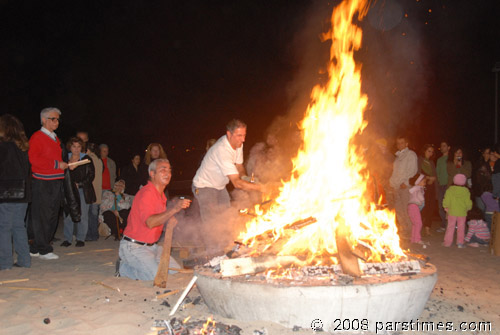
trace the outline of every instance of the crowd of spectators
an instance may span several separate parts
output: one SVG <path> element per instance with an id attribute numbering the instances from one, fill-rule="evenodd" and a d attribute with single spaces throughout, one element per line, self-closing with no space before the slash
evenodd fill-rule
<path id="1" fill-rule="evenodd" d="M 144 159 L 138 152 L 131 155 L 129 163 L 119 169 L 109 154 L 113 152 L 106 143 L 98 145 L 90 141 L 87 131 L 79 131 L 64 144 L 55 133 L 59 126 L 61 111 L 56 108 L 44 108 L 40 114 L 41 128 L 28 139 L 22 124 L 15 116 L 6 113 L 0 117 L 0 257 L 0 270 L 14 267 L 30 267 L 32 257 L 48 260 L 58 259 L 52 248 L 61 211 L 63 207 L 64 237 L 61 247 L 84 247 L 86 242 L 97 240 L 100 236 L 113 236 L 119 241 L 126 228 L 134 197 L 156 172 L 149 164 L 156 160 L 167 162 L 167 154 L 160 143 L 152 143 L 146 148 Z M 394 208 L 400 235 L 413 243 L 426 244 L 421 235 L 428 236 L 436 232 L 446 231 L 443 246 L 450 247 L 457 229 L 456 245 L 462 249 L 467 241 L 472 248 L 489 242 L 493 213 L 500 211 L 498 201 L 500 194 L 500 146 L 483 148 L 478 160 L 470 161 L 462 148 L 442 140 L 437 151 L 432 144 L 425 144 L 419 154 L 409 148 L 408 138 L 400 136 L 395 139 L 397 151 L 394 155 L 389 151 L 387 139 L 377 139 L 366 154 L 373 198 L 379 206 Z M 236 160 L 236 167 L 231 166 L 231 173 L 238 174 L 237 166 L 242 164 L 242 146 L 247 125 L 237 120 L 214 146 L 226 151 L 230 144 L 239 155 Z M 193 190 L 198 202 L 212 201 L 212 195 L 203 193 L 208 190 L 200 176 L 211 160 L 209 155 L 216 155 L 218 151 L 212 148 L 194 179 Z M 253 184 L 254 174 L 264 180 L 250 159 L 248 168 L 252 173 L 251 181 L 223 177 L 220 188 L 223 192 L 228 181 L 243 189 L 261 187 Z M 256 148 L 272 157 L 274 141 L 270 136 L 266 145 Z M 167 185 L 170 179 L 160 180 L 158 175 L 158 182 L 168 199 Z M 440 224 L 436 231 L 432 229 L 433 219 L 439 212 Z M 465 223 L 469 211 L 469 228 L 466 234 Z M 190 203 L 186 202 L 175 211 L 188 207 Z M 201 218 L 205 219 L 206 213 L 201 209 Z M 18 256 L 14 264 L 13 249 Z M 439 149 L 440 158 L 434 157 Z"/>

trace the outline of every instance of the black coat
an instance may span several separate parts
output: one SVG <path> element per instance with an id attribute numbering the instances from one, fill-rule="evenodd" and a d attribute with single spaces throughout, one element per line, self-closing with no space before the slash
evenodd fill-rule
<path id="1" fill-rule="evenodd" d="M 137 170 L 135 169 L 132 163 L 124 167 L 120 171 L 120 179 L 123 179 L 125 182 L 125 193 L 132 195 L 135 195 L 138 191 L 141 185 L 143 185 L 143 172 L 140 164 Z"/>
<path id="2" fill-rule="evenodd" d="M 7 202 L 23 202 L 21 203 L 31 202 L 31 165 L 30 165 L 27 151 L 24 152 L 20 150 L 14 142 L 0 142 L 0 180 L 14 180 L 25 179 L 25 195 L 24 199 L 16 200 L 10 200 Z"/>
<path id="3" fill-rule="evenodd" d="M 66 169 L 65 174 L 64 188 L 65 194 L 65 212 L 71 216 L 73 222 L 79 222 L 81 218 L 80 198 L 78 190 L 79 188 L 83 188 L 84 197 L 87 204 L 93 204 L 96 200 L 95 192 L 92 183 L 93 179 L 94 181 L 95 173 L 94 166 L 90 157 L 86 155 L 80 160 L 89 159 L 90 163 L 78 166 L 74 170 Z"/>

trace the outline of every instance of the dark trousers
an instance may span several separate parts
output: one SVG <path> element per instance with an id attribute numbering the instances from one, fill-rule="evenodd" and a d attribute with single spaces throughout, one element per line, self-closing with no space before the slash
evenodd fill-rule
<path id="1" fill-rule="evenodd" d="M 103 219 L 104 221 L 108 226 L 111 230 L 111 233 L 117 237 L 118 237 L 117 230 L 118 229 L 117 224 L 117 219 L 115 215 L 112 211 L 108 210 L 103 213 Z M 119 213 L 119 214 L 122 219 L 123 222 L 118 222 L 119 227 L 121 231 L 120 234 L 121 236 L 121 233 L 125 228 L 127 224 L 127 220 L 130 210 L 128 209 L 123 209 L 117 212 Z"/>
<path id="2" fill-rule="evenodd" d="M 52 252 L 53 248 L 50 244 L 58 224 L 59 216 L 59 211 L 61 206 L 63 194 L 63 185 L 62 180 L 41 180 L 33 178 L 32 185 L 32 202 L 31 207 L 32 225 L 32 229 L 34 237 L 34 243 L 30 247 L 31 253 L 39 253 L 43 255 Z"/>

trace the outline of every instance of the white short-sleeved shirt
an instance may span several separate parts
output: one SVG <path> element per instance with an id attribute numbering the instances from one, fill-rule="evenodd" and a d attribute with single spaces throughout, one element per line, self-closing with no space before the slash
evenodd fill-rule
<path id="1" fill-rule="evenodd" d="M 231 146 L 225 134 L 211 147 L 204 157 L 200 167 L 199 167 L 193 180 L 194 187 L 199 188 L 203 188 L 208 187 L 220 190 L 224 189 L 229 182 L 229 175 L 239 174 L 235 164 L 243 164 L 243 146 L 235 150 Z"/>

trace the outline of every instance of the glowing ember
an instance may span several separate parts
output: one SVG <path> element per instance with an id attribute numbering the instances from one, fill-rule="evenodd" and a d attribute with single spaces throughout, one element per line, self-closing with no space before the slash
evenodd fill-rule
<path id="1" fill-rule="evenodd" d="M 211 315 L 207 320 L 205 324 L 203 325 L 202 329 L 195 331 L 195 334 L 206 335 L 214 335 L 216 330 L 215 326 L 216 324 Z"/>
<path id="2" fill-rule="evenodd" d="M 258 215 L 247 223 L 247 231 L 240 234 L 239 239 L 253 249 L 255 256 L 264 252 L 282 255 L 297 255 L 307 260 L 307 264 L 315 265 L 338 264 L 336 236 L 344 236 L 351 248 L 362 246 L 362 258 L 368 262 L 395 262 L 406 258 L 399 245 L 394 213 L 387 210 L 379 210 L 376 205 L 368 200 L 366 165 L 358 147 L 353 144 L 353 138 L 362 132 L 366 125 L 363 116 L 368 97 L 361 93 L 361 83 L 360 66 L 355 64 L 353 53 L 361 47 L 362 31 L 353 21 L 362 19 L 368 11 L 367 0 L 350 0 L 341 2 L 334 10 L 331 18 L 332 24 L 331 30 L 323 35 L 324 39 L 332 41 L 328 67 L 329 79 L 325 86 L 316 86 L 311 93 L 311 101 L 300 125 L 303 143 L 293 162 L 293 174 L 289 182 L 283 183 L 280 188 L 280 194 L 272 204 L 264 209 L 257 206 L 254 211 Z M 294 223 L 312 218 L 316 221 L 297 228 Z"/>

